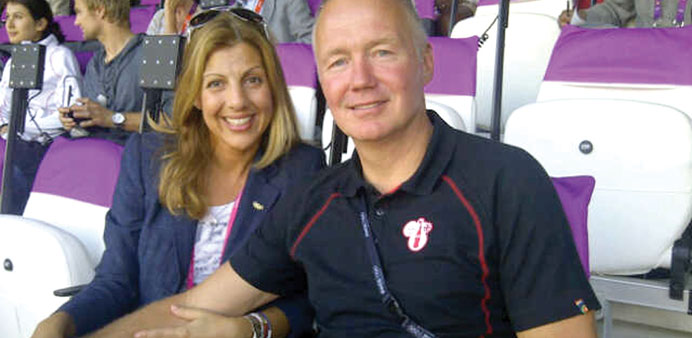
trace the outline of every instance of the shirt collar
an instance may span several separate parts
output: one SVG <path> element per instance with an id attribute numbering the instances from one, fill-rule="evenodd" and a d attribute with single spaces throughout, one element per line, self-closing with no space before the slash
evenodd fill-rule
<path id="1" fill-rule="evenodd" d="M 455 149 L 455 142 L 452 134 L 453 129 L 448 125 L 432 110 L 428 110 L 427 114 L 433 126 L 433 132 L 422 162 L 414 174 L 406 181 L 402 184 L 398 190 L 420 195 L 426 195 L 431 193 L 451 160 Z M 346 197 L 354 197 L 360 189 L 368 189 L 371 185 L 364 180 L 362 173 L 362 167 L 356 150 L 350 160 L 344 164 L 347 174 L 340 189 L 342 194 Z"/>
<path id="2" fill-rule="evenodd" d="M 50 34 L 48 34 L 45 38 L 39 41 L 38 40 L 38 44 L 46 46 L 51 46 L 59 44 L 59 42 L 55 36 L 56 35 Z"/>

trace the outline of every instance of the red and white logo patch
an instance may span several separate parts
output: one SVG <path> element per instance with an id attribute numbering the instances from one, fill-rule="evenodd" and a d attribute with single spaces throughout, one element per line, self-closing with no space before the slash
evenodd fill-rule
<path id="1" fill-rule="evenodd" d="M 403 226 L 402 232 L 404 237 L 408 238 L 408 247 L 412 252 L 417 252 L 423 249 L 426 245 L 428 241 L 428 234 L 433 230 L 433 224 L 421 217 L 419 219 L 410 221 Z"/>

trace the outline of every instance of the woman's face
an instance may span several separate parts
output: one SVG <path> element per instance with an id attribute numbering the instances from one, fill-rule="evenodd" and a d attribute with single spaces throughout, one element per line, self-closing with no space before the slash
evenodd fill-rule
<path id="1" fill-rule="evenodd" d="M 23 5 L 11 2 L 7 4 L 6 11 L 7 15 L 6 24 L 6 28 L 10 43 L 15 44 L 25 41 L 30 41 L 34 42 L 39 41 L 47 24 L 45 19 L 34 20 L 28 9 Z"/>
<path id="2" fill-rule="evenodd" d="M 249 151 L 255 152 L 260 145 L 262 135 L 267 128 L 273 116 L 273 103 L 272 94 L 267 75 L 263 65 L 260 53 L 253 47 L 246 43 L 239 43 L 231 47 L 224 47 L 212 53 L 207 62 L 203 75 L 201 92 L 195 104 L 202 112 L 204 121 L 209 130 L 212 137 L 212 143 L 216 151 L 227 151 L 243 153 Z"/>

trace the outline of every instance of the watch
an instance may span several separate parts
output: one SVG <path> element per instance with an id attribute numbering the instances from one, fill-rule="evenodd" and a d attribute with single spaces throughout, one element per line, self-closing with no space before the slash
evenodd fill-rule
<path id="1" fill-rule="evenodd" d="M 115 126 L 117 128 L 121 129 L 123 126 L 126 120 L 126 118 L 124 114 L 119 112 L 115 112 L 112 116 L 111 118 L 112 122 Z"/>

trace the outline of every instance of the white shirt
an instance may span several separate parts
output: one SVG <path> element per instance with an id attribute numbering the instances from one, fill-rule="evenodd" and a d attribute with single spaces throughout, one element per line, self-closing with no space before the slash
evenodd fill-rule
<path id="1" fill-rule="evenodd" d="M 51 34 L 37 43 L 46 46 L 45 64 L 42 90 L 29 90 L 28 96 L 29 102 L 24 132 L 21 136 L 23 140 L 42 142 L 46 138 L 41 135 L 41 130 L 53 139 L 64 131 L 58 117 L 58 108 L 65 107 L 75 103 L 75 99 L 81 97 L 82 77 L 78 62 L 71 50 L 60 44 L 55 36 Z M 13 89 L 9 88 L 10 71 L 12 59 L 10 58 L 4 68 L 0 82 L 0 123 L 9 123 Z M 67 92 L 72 93 L 69 98 Z"/>
<path id="2" fill-rule="evenodd" d="M 210 207 L 207 213 L 198 223 L 195 240 L 194 251 L 194 276 L 193 281 L 195 285 L 199 284 L 216 270 L 217 270 L 221 263 L 221 258 L 226 242 L 226 235 L 229 222 L 235 202 L 224 205 Z"/>

